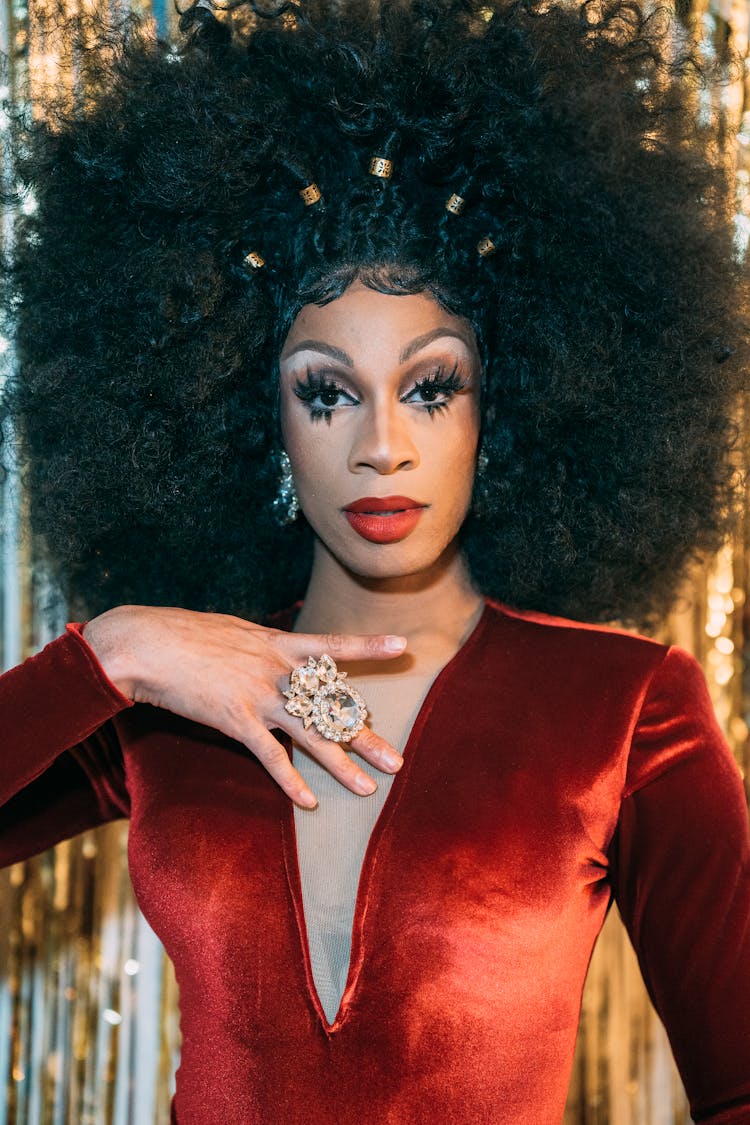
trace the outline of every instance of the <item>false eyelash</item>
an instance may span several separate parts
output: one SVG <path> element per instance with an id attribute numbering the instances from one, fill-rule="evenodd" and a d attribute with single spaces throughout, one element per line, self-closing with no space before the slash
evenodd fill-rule
<path id="1" fill-rule="evenodd" d="M 466 381 L 458 375 L 459 365 L 457 362 L 447 375 L 445 369 L 441 367 L 438 368 L 423 379 L 417 381 L 413 389 L 421 389 L 427 386 L 435 386 L 441 390 L 448 390 L 455 391 L 459 390 L 464 386 Z"/>
<path id="2" fill-rule="evenodd" d="M 295 394 L 301 399 L 305 401 L 310 401 L 316 397 L 321 391 L 334 390 L 344 390 L 339 385 L 326 379 L 318 373 L 313 372 L 308 368 L 305 376 L 305 380 L 297 379 L 295 387 Z"/>
<path id="3" fill-rule="evenodd" d="M 339 391 L 343 392 L 343 388 L 319 374 L 314 372 L 308 367 L 306 371 L 305 381 L 297 379 L 294 391 L 295 395 L 309 406 L 311 420 L 323 418 L 330 423 L 332 416 L 332 409 L 326 410 L 320 407 L 315 407 L 311 405 L 315 398 L 321 393 L 327 391 Z"/>
<path id="4" fill-rule="evenodd" d="M 347 393 L 340 385 L 327 379 L 322 374 L 312 371 L 308 366 L 305 376 L 305 380 L 297 379 L 294 390 L 295 395 L 310 407 L 310 415 L 312 420 L 323 418 L 330 423 L 333 410 L 310 405 L 318 395 L 327 391 L 337 391 Z M 466 381 L 458 373 L 460 364 L 456 363 L 448 374 L 443 366 L 438 368 L 427 376 L 417 381 L 411 389 L 409 394 L 429 388 L 447 394 L 457 393 L 466 385 Z M 446 409 L 450 405 L 450 401 L 422 404 L 423 409 L 431 416 Z"/>
<path id="5" fill-rule="evenodd" d="M 431 374 L 415 383 L 411 391 L 421 391 L 428 387 L 447 394 L 454 394 L 465 387 L 467 380 L 458 375 L 459 366 L 457 362 L 448 375 L 442 367 Z M 438 403 L 424 403 L 423 407 L 430 416 L 447 409 L 450 404 L 450 400 Z"/>

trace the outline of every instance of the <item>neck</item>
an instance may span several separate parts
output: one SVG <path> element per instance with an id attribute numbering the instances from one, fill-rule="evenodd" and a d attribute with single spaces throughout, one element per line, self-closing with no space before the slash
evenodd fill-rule
<path id="1" fill-rule="evenodd" d="M 316 539 L 313 567 L 303 606 L 294 626 L 296 632 L 336 632 L 361 634 L 392 633 L 407 636 L 412 650 L 415 642 L 435 643 L 438 639 L 448 648 L 457 648 L 479 618 L 484 599 L 472 584 L 467 564 L 456 543 L 452 544 L 431 567 L 416 574 L 389 578 L 366 578 L 348 570 Z"/>

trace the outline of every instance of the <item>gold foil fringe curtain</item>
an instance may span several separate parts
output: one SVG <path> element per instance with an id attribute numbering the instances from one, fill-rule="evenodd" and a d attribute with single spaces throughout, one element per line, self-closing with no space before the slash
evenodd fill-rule
<path id="1" fill-rule="evenodd" d="M 127 874 L 127 826 L 117 823 L 64 843 L 40 857 L 0 873 L 0 1081 L 6 1088 L 0 1107 L 0 1125 L 166 1125 L 179 1049 L 176 983 L 164 951 L 135 905 Z M 631 947 L 613 910 L 596 949 L 585 992 L 577 1053 L 564 1125 L 681 1125 L 691 1119 L 663 1030 L 648 1001 Z M 671 618 L 663 638 L 695 652 L 705 667 L 717 713 L 743 769 L 748 769 L 747 603 L 749 531 L 702 570 L 686 594 L 687 609 Z M 22 497 L 11 464 L 0 494 L 0 620 L 3 667 L 11 667 L 61 631 L 65 620 L 64 606 L 50 613 L 50 590 L 26 554 Z M 51 1 L 0 0 L 0 47 L 12 60 L 11 89 L 0 89 L 0 96 L 35 104 L 45 86 L 75 89 L 75 67 L 63 66 L 65 47 L 48 36 Z M 731 128 L 741 126 L 736 151 L 726 155 L 737 164 L 737 253 L 744 257 L 750 236 L 750 106 L 747 75 L 711 94 L 696 110 L 723 114 Z M 690 17 L 694 34 L 707 55 L 727 40 L 747 59 L 748 0 L 700 1 Z M 161 34 L 170 33 L 167 0 L 154 0 L 149 9 Z M 0 337 L 0 383 L 13 367 L 12 341 Z M 12 248 L 13 215 L 2 216 L 3 246 Z M 67 14 L 86 8 L 85 0 L 61 0 Z M 0 175 L 13 176 L 5 159 Z"/>

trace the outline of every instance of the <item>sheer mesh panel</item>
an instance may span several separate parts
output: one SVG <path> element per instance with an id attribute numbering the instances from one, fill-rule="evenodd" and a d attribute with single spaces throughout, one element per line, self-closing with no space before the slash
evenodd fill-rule
<path id="1" fill-rule="evenodd" d="M 304 910 L 313 976 L 320 1001 L 329 1023 L 333 1023 L 340 1004 L 348 973 L 355 901 L 363 859 L 374 824 L 386 801 L 395 775 L 381 772 L 353 751 L 348 751 L 358 766 L 377 781 L 378 789 L 370 796 L 358 796 L 347 789 L 302 748 L 294 744 L 294 764 L 318 798 L 318 808 L 311 810 L 294 807 L 294 813 Z M 376 679 L 363 678 L 355 684 L 364 694 L 368 705 L 368 725 L 403 753 L 407 739 L 434 675 L 401 675 Z"/>

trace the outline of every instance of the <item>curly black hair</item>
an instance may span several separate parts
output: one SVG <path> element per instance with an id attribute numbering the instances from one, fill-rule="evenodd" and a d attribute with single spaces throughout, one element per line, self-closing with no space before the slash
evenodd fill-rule
<path id="1" fill-rule="evenodd" d="M 50 99 L 43 118 L 13 112 L 10 135 L 18 178 L 37 201 L 17 222 L 15 253 L 2 272 L 18 346 L 18 372 L 6 388 L 5 409 L 18 435 L 33 526 L 72 605 L 91 615 L 120 602 L 179 605 L 259 617 L 304 595 L 311 562 L 312 533 L 304 518 L 284 527 L 272 515 L 278 477 L 277 361 L 280 343 L 302 304 L 332 300 L 356 278 L 383 292 L 428 292 L 475 327 L 484 366 L 482 440 L 490 465 L 479 477 L 461 541 L 478 589 L 504 603 L 589 621 L 618 621 L 650 632 L 666 613 L 691 562 L 721 545 L 737 520 L 744 454 L 737 414 L 748 357 L 747 277 L 732 234 L 732 180 L 716 122 L 695 111 L 701 91 L 719 78 L 718 66 L 700 61 L 663 8 L 646 17 L 634 0 L 587 0 L 579 6 L 545 0 L 301 0 L 270 12 L 237 4 L 217 16 L 205 0 L 181 15 L 179 41 L 158 36 L 142 17 L 130 14 L 81 33 L 86 98 L 74 106 Z M 390 181 L 367 173 L 373 154 L 394 161 Z M 298 191 L 314 180 L 324 198 L 306 207 Z M 453 192 L 467 199 L 463 215 L 449 214 L 444 201 Z M 252 249 L 267 261 L 256 271 L 243 262 Z M 487 258 L 476 251 L 483 235 L 497 246 Z"/>

